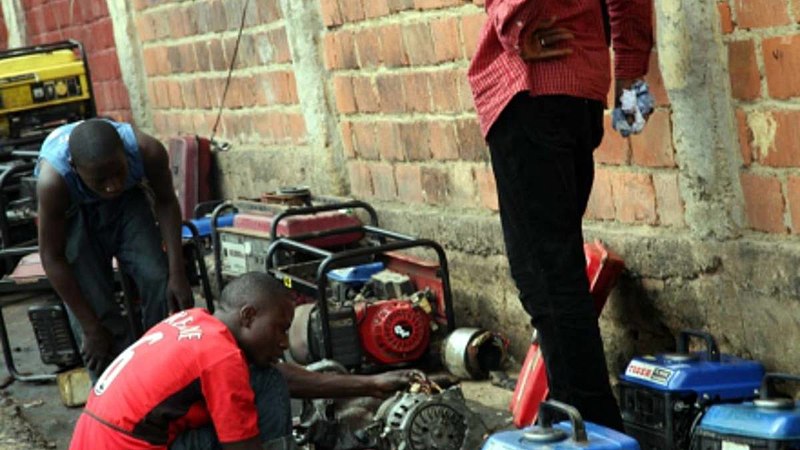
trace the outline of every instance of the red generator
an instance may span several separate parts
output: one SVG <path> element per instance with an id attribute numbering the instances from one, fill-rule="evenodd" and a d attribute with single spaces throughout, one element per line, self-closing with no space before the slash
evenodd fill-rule
<path id="1" fill-rule="evenodd" d="M 540 403 L 547 399 L 549 388 L 545 364 L 539 346 L 535 330 L 532 343 L 524 361 L 510 405 L 514 424 L 519 428 L 530 426 L 536 421 Z M 620 256 L 608 250 L 598 239 L 593 242 L 584 244 L 584 250 L 586 257 L 586 270 L 589 281 L 590 291 L 598 316 L 601 312 L 610 293 L 624 267 L 624 263 Z"/>
<path id="2" fill-rule="evenodd" d="M 311 237 L 278 239 L 271 245 L 266 259 L 268 272 L 311 302 L 297 306 L 290 334 L 290 355 L 296 363 L 309 364 L 326 359 L 331 359 L 356 372 L 372 372 L 400 366 L 434 367 L 440 365 L 439 345 L 455 327 L 447 262 L 444 250 L 435 242 L 403 235 L 368 225 L 357 228 L 327 232 L 326 236 L 359 232 L 365 234 L 364 245 L 343 251 L 330 251 L 309 244 Z M 282 264 L 280 254 L 301 253 L 311 257 L 306 262 Z M 403 251 L 409 249 L 428 251 L 436 254 L 438 261 L 420 259 Z"/>

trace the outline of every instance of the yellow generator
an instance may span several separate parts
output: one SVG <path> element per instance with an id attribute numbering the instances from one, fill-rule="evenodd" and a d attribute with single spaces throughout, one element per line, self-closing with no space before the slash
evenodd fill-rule
<path id="1" fill-rule="evenodd" d="M 50 131 L 63 124 L 96 116 L 96 110 L 87 60 L 82 44 L 73 40 L 49 44 L 12 49 L 0 52 L 0 155 L 23 150 L 36 150 Z"/>

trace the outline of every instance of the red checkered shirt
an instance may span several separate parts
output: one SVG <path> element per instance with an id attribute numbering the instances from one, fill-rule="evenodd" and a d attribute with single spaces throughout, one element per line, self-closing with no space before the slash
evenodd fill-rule
<path id="1" fill-rule="evenodd" d="M 566 95 L 597 100 L 605 102 L 610 84 L 610 59 L 603 27 L 601 0 L 486 0 L 487 19 L 483 27 L 468 73 L 482 131 L 485 137 L 490 128 L 510 100 L 520 91 L 528 91 L 533 95 Z M 633 79 L 646 75 L 652 43 L 652 0 L 607 0 L 615 60 L 615 74 L 617 78 Z M 553 47 L 568 46 L 574 50 L 572 54 L 562 58 L 526 63 L 519 57 L 520 39 L 525 29 L 553 17 L 558 19 L 553 27 L 564 27 L 576 37 L 567 43 L 558 44 Z"/>

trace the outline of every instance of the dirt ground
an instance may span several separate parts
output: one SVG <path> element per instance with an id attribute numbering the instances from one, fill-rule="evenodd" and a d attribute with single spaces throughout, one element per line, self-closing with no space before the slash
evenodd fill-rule
<path id="1" fill-rule="evenodd" d="M 0 450 L 11 449 L 20 450 L 67 449 L 74 425 L 81 412 L 81 408 L 68 408 L 63 405 L 56 383 L 29 383 L 12 380 L 5 365 L 0 370 Z M 41 361 L 32 326 L 27 316 L 27 310 L 31 306 L 45 302 L 48 298 L 39 296 L 15 301 L 4 300 L 5 306 L 2 311 L 8 330 L 13 359 L 19 373 L 52 373 L 56 367 L 44 365 Z M 510 424 L 510 418 L 506 408 L 513 392 L 490 385 L 488 382 L 464 382 L 461 387 L 474 410 L 479 411 L 485 422 L 493 429 L 504 428 Z"/>

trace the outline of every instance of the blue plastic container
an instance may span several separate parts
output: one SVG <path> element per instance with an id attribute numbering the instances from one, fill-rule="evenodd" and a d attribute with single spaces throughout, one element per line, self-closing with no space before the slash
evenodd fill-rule
<path id="1" fill-rule="evenodd" d="M 579 449 L 584 450 L 640 450 L 639 444 L 634 439 L 621 433 L 593 423 L 584 423 L 576 409 L 559 402 L 551 400 L 541 403 L 540 408 L 539 425 L 518 430 L 499 432 L 490 436 L 481 450 L 526 450 L 530 449 L 565 450 Z M 554 412 L 560 412 L 569 416 L 571 420 L 553 424 L 552 420 Z"/>
<path id="2" fill-rule="evenodd" d="M 680 333 L 676 353 L 663 354 L 634 358 L 620 377 L 619 389 L 620 405 L 626 432 L 638 440 L 643 450 L 686 450 L 689 446 L 692 425 L 708 406 L 716 403 L 739 402 L 756 397 L 765 370 L 761 363 L 732 356 L 720 354 L 715 339 L 709 333 L 686 330 Z M 707 348 L 701 352 L 688 352 L 689 340 L 692 336 L 704 340 Z"/>
<path id="3" fill-rule="evenodd" d="M 708 409 L 694 433 L 692 449 L 707 450 L 725 448 L 780 450 L 800 448 L 800 403 L 786 398 L 775 398 L 771 396 L 771 382 L 775 380 L 783 380 L 800 381 L 800 377 L 783 374 L 769 374 L 764 377 L 760 393 L 760 398 L 753 401 L 736 404 L 715 405 Z"/>
<path id="4" fill-rule="evenodd" d="M 198 230 L 200 239 L 210 237 L 211 233 L 211 217 L 202 217 L 204 218 L 192 219 L 189 221 L 193 223 Z M 219 216 L 217 222 L 218 228 L 229 227 L 233 225 L 235 214 L 228 214 Z M 184 226 L 182 228 L 182 239 L 192 239 L 192 234 L 188 227 Z"/>

